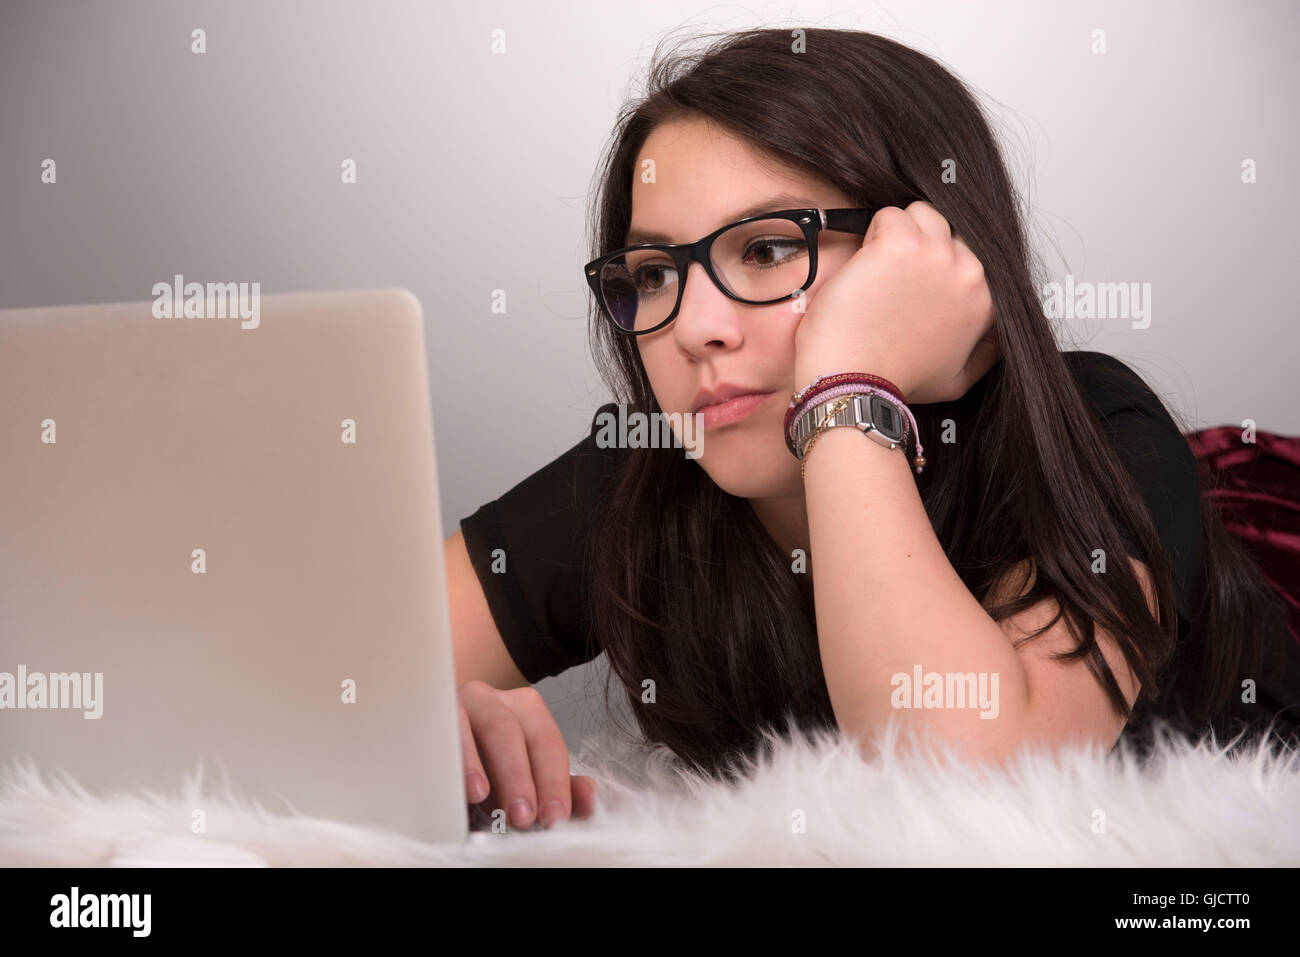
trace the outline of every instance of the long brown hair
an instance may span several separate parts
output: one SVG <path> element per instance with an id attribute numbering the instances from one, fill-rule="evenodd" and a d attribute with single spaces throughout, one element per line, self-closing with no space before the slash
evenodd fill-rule
<path id="1" fill-rule="evenodd" d="M 1030 557 L 1036 572 L 1033 589 L 1016 600 L 987 608 L 998 621 L 1053 596 L 1079 645 L 1069 658 L 1085 658 L 1119 714 L 1131 714 L 1095 639 L 1093 621 L 1113 633 L 1142 687 L 1136 708 L 1181 712 L 1188 730 L 1224 710 L 1239 672 L 1258 670 L 1265 636 L 1285 629 L 1285 608 L 1202 494 L 1207 642 L 1198 678 L 1190 688 L 1166 688 L 1163 679 L 1178 637 L 1170 568 L 1136 486 L 1104 437 L 1069 372 L 1035 290 L 1041 267 L 1026 241 L 1021 208 L 994 137 L 974 95 L 941 64 L 899 43 L 866 32 L 809 28 L 804 51 L 792 52 L 792 32 L 773 28 L 726 34 L 702 51 L 654 56 L 645 96 L 623 109 L 598 174 L 600 185 L 590 224 L 593 257 L 626 244 L 636 155 L 655 126 L 676 119 L 706 119 L 790 165 L 838 187 L 859 206 L 876 208 L 925 200 L 939 210 L 982 262 L 997 312 L 1002 361 L 959 401 L 913 407 L 930 462 L 917 483 L 937 537 L 962 580 L 982 603 L 999 573 Z M 815 609 L 746 498 L 729 495 L 679 449 L 628 449 L 588 539 L 592 602 L 588 638 L 605 651 L 644 735 L 699 771 L 730 775 L 772 739 L 766 733 L 836 728 L 816 641 Z M 660 412 L 633 337 L 619 335 L 593 308 L 591 334 L 597 367 L 628 411 Z M 1121 537 L 1121 526 L 1134 530 L 1136 552 L 1154 576 L 1161 616 L 1152 617 Z M 947 418 L 959 424 L 955 444 L 928 441 Z M 1095 548 L 1110 556 L 1105 576 L 1090 570 Z M 940 182 L 947 158 L 960 170 L 955 182 Z"/>

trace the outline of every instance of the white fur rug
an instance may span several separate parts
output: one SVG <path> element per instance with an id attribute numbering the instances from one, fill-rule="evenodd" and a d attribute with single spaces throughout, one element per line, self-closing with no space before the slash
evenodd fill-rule
<path id="1" fill-rule="evenodd" d="M 272 815 L 190 777 L 171 795 L 92 796 L 69 780 L 49 781 L 31 767 L 10 767 L 0 777 L 0 864 L 12 866 L 262 865 L 603 866 L 1273 866 L 1300 865 L 1300 753 L 1280 757 L 1260 746 L 1236 757 L 1214 744 L 1165 739 L 1144 766 L 1132 755 L 1082 750 L 1023 756 L 1005 771 L 896 748 L 895 732 L 889 728 L 876 740 L 879 756 L 865 761 L 849 740 L 822 735 L 813 743 L 787 738 L 736 787 L 672 770 L 669 753 L 590 737 L 572 758 L 572 770 L 598 780 L 598 808 L 592 819 L 502 834 L 474 830 L 464 845 L 427 845 L 385 832 L 310 818 Z M 189 808 L 216 801 L 233 810 L 232 825 L 202 836 L 176 836 L 176 820 L 189 820 Z"/>

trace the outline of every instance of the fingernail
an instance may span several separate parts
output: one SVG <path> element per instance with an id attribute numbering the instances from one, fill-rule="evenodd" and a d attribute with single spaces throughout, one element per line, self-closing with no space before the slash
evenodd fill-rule
<path id="1" fill-rule="evenodd" d="M 527 800 L 522 798 L 518 798 L 510 803 L 511 816 L 516 827 L 523 827 L 527 825 L 532 815 L 533 811 L 531 803 Z"/>
<path id="2" fill-rule="evenodd" d="M 548 828 L 555 822 L 563 817 L 564 809 L 562 802 L 555 800 L 551 800 L 543 803 L 541 814 L 541 822 L 543 826 Z"/>
<path id="3" fill-rule="evenodd" d="M 488 788 L 487 783 L 483 777 L 478 772 L 468 772 L 465 776 L 467 794 L 471 803 L 477 803 L 483 800 L 487 796 Z"/>

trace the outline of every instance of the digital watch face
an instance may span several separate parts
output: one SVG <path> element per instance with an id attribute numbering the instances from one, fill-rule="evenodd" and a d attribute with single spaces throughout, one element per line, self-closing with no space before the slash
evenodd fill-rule
<path id="1" fill-rule="evenodd" d="M 869 400 L 869 408 L 871 421 L 882 434 L 893 441 L 901 442 L 903 435 L 902 422 L 893 405 L 875 395 L 870 395 Z"/>

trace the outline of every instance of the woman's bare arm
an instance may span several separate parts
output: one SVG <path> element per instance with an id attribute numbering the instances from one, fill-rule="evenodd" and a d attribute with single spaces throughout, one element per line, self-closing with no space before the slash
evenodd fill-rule
<path id="1" fill-rule="evenodd" d="M 444 547 L 457 688 L 472 680 L 480 680 L 494 688 L 505 690 L 524 687 L 530 684 L 514 663 L 492 618 L 484 592 L 469 558 L 462 531 L 458 529 L 455 534 L 445 540 Z"/>

